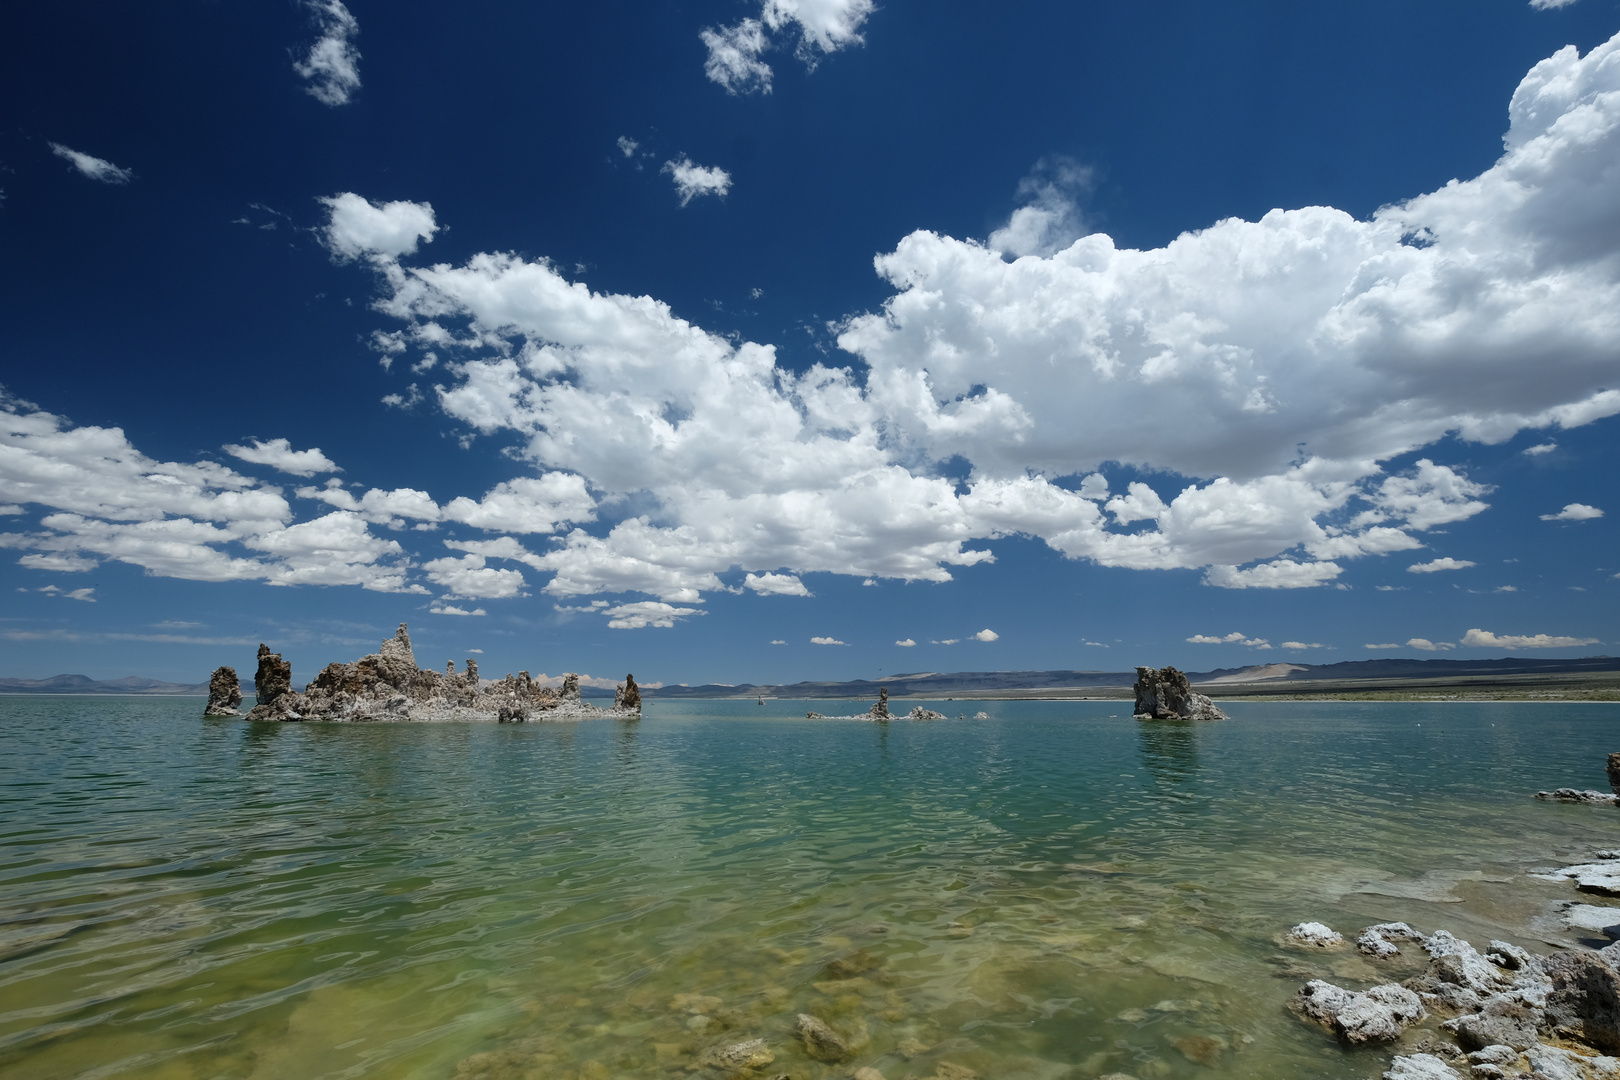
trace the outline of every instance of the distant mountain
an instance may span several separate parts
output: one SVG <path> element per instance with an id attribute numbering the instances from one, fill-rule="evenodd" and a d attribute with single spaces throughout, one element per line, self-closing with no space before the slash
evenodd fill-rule
<path id="1" fill-rule="evenodd" d="M 881 687 L 887 687 L 891 697 L 945 698 L 961 695 L 988 696 L 1000 691 L 1055 694 L 1067 690 L 1086 692 L 1133 687 L 1137 675 L 1132 671 L 1016 671 L 901 674 L 881 679 L 840 682 L 804 682 L 782 685 L 740 684 L 672 685 L 642 690 L 645 698 L 738 698 L 760 696 L 783 698 L 876 698 Z M 1187 673 L 1191 683 L 1226 687 L 1264 683 L 1342 682 L 1389 679 L 1454 679 L 1483 676 L 1589 674 L 1620 671 L 1620 659 L 1609 657 L 1570 659 L 1509 658 L 1489 660 L 1448 660 L 1380 659 L 1319 665 L 1281 663 Z"/>
<path id="2" fill-rule="evenodd" d="M 178 684 L 134 676 L 130 676 L 114 680 L 98 681 L 79 674 L 64 674 L 45 679 L 0 678 L 0 694 L 94 694 L 207 696 L 209 684 Z"/>

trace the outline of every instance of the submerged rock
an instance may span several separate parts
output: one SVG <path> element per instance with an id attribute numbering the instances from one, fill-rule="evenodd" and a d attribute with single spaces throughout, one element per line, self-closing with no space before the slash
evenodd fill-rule
<path id="1" fill-rule="evenodd" d="M 1146 667 L 1137 667 L 1138 680 L 1135 685 L 1135 718 L 1142 719 L 1220 720 L 1228 718 L 1207 696 L 1193 692 L 1185 675 L 1172 666 L 1156 670 Z"/>
<path id="2" fill-rule="evenodd" d="M 737 1043 L 714 1047 L 707 1051 L 700 1060 L 700 1064 L 709 1067 L 723 1069 L 750 1069 L 762 1067 L 774 1061 L 775 1056 L 762 1039 L 757 1038 Z"/>
<path id="3" fill-rule="evenodd" d="M 851 1049 L 845 1039 L 832 1030 L 827 1024 L 810 1014 L 798 1013 L 797 1018 L 797 1030 L 808 1054 L 815 1059 L 826 1062 L 838 1062 L 850 1057 Z"/>
<path id="4" fill-rule="evenodd" d="M 577 675 L 566 675 L 561 693 L 534 681 L 526 670 L 486 685 L 480 680 L 475 660 L 469 659 L 464 674 L 457 675 L 453 661 L 443 673 L 417 667 L 406 624 L 401 624 L 394 637 L 382 643 L 379 651 L 352 663 L 330 663 L 300 694 L 291 690 L 291 665 L 261 644 L 255 684 L 259 697 L 248 719 L 272 721 L 425 721 L 494 720 L 513 723 L 534 720 L 572 720 L 603 716 L 635 717 L 640 715 L 639 690 L 635 695 L 636 706 L 604 710 L 584 703 L 580 698 Z"/>
<path id="5" fill-rule="evenodd" d="M 243 699 L 237 674 L 234 668 L 227 666 L 221 666 L 214 671 L 209 681 L 209 696 L 204 712 L 204 716 L 217 717 L 234 717 L 242 715 L 238 708 Z"/>
<path id="6" fill-rule="evenodd" d="M 1620 896 L 1620 862 L 1606 861 L 1597 863 L 1580 864 L 1544 873 L 1531 875 L 1544 880 L 1554 881 L 1572 878 L 1578 891 L 1607 896 Z"/>

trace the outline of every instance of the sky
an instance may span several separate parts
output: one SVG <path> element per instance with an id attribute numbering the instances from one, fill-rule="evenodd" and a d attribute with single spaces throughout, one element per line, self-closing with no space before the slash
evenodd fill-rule
<path id="1" fill-rule="evenodd" d="M 1256 663 L 1614 654 L 1620 639 L 1616 466 L 1620 451 L 1620 4 L 1610 0 L 1368 0 L 1353 6 L 1272 2 L 992 5 L 912 0 L 706 0 L 597 4 L 298 0 L 112 5 L 69 1 L 0 10 L 0 675 L 203 679 L 219 663 L 249 674 L 261 640 L 289 657 L 299 682 L 410 624 L 419 661 L 666 683 L 772 683 L 927 671 L 1237 667 Z"/>

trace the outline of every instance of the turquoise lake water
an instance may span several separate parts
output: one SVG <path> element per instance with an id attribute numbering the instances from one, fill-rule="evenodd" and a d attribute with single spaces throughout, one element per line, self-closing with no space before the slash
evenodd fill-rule
<path id="1" fill-rule="evenodd" d="M 1229 723 L 1136 723 L 1122 702 L 931 702 L 947 713 L 986 711 L 990 719 L 878 724 L 804 720 L 810 702 L 651 702 L 643 720 L 551 725 L 259 725 L 201 718 L 200 699 L 0 698 L 0 1073 L 8 1078 L 378 1077 L 583 1080 L 724 1075 L 697 1065 L 707 1048 L 762 1037 L 776 1058 L 758 1077 L 841 1078 L 870 1066 L 886 1077 L 1087 1078 L 1116 1072 L 1138 1077 L 1377 1077 L 1390 1051 L 1346 1051 L 1287 1013 L 1284 1002 L 1313 973 L 1356 987 L 1389 977 L 1355 954 L 1307 955 L 1279 946 L 1278 935 L 1298 921 L 1321 920 L 1348 934 L 1386 919 L 1537 947 L 1568 938 L 1545 913 L 1571 891 L 1524 872 L 1620 845 L 1620 812 L 1536 802 L 1530 792 L 1562 785 L 1605 788 L 1604 755 L 1620 746 L 1620 707 L 1610 705 L 1232 703 Z M 792 1035 L 797 1012 L 820 1016 L 858 1047 L 847 1062 L 810 1060 Z"/>

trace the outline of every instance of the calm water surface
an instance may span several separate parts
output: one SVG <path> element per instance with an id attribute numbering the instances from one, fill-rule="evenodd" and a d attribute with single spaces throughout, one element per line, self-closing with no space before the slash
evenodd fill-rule
<path id="1" fill-rule="evenodd" d="M 1524 870 L 1620 844 L 1620 814 L 1600 808 L 1535 803 L 1527 793 L 1558 785 L 1604 787 L 1603 755 L 1620 747 L 1620 707 L 1600 705 L 1238 703 L 1231 722 L 1201 726 L 1132 722 L 1117 702 L 930 703 L 990 719 L 880 725 L 801 719 L 810 702 L 652 702 L 643 721 L 559 725 L 262 725 L 203 719 L 198 699 L 0 698 L 0 1073 L 9 1078 L 377 1077 L 584 1080 L 689 1076 L 707 1047 L 761 1036 L 777 1055 L 763 1075 L 839 1079 L 868 1064 L 891 1080 L 953 1075 L 950 1065 L 996 1079 L 1094 1077 L 1376 1077 L 1389 1051 L 1347 1053 L 1285 1012 L 1285 999 L 1312 973 L 1363 986 L 1380 974 L 1355 954 L 1305 956 L 1278 946 L 1278 933 L 1307 918 L 1350 932 L 1384 919 L 1533 946 L 1563 936 L 1545 913 L 1568 887 L 1526 878 Z M 790 1034 L 799 1011 L 828 1020 L 861 1047 L 836 1067 L 806 1059 Z"/>

